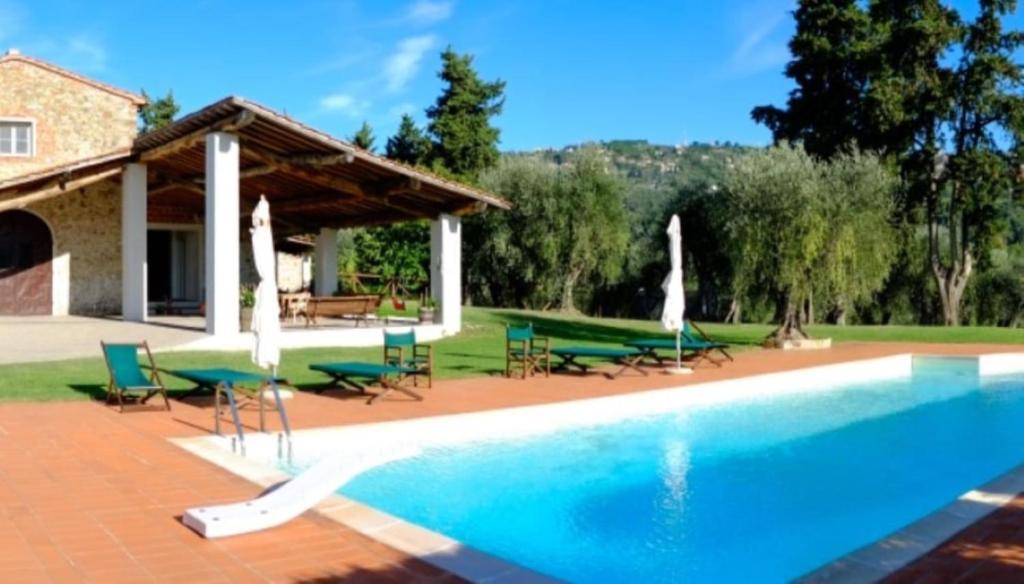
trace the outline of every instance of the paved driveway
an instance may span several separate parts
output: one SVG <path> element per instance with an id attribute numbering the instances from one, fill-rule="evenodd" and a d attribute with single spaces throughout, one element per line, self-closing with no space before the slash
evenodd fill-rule
<path id="1" fill-rule="evenodd" d="M 125 322 L 117 319 L 70 316 L 0 316 L 0 364 L 39 361 L 59 360 L 83 357 L 95 357 L 100 355 L 100 341 L 115 342 L 136 342 L 146 339 L 153 349 L 167 348 L 197 340 L 205 336 L 201 331 L 171 326 Z"/>

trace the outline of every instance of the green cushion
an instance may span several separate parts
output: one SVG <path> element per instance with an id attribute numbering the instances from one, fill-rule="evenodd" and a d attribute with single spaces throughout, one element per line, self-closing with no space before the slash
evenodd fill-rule
<path id="1" fill-rule="evenodd" d="M 416 373 L 420 370 L 414 367 L 362 362 L 338 362 L 332 363 L 310 364 L 309 369 L 335 375 L 350 377 L 377 378 L 384 375 Z"/>
<path id="2" fill-rule="evenodd" d="M 416 344 L 415 334 L 414 330 L 402 333 L 397 333 L 385 332 L 384 335 L 386 348 L 402 348 L 411 347 Z"/>
<path id="3" fill-rule="evenodd" d="M 528 341 L 532 340 L 534 338 L 534 334 L 532 324 L 520 327 L 510 326 L 512 325 L 507 326 L 506 331 L 507 340 L 515 342 Z"/>
<path id="4" fill-rule="evenodd" d="M 145 375 L 138 361 L 138 345 L 130 344 L 104 344 L 103 349 L 105 358 L 110 368 L 114 384 L 118 389 L 139 388 L 153 388 L 158 387 Z"/>
<path id="5" fill-rule="evenodd" d="M 615 359 L 639 355 L 640 351 L 634 348 L 615 348 L 593 347 L 569 347 L 565 348 L 552 349 L 551 353 L 559 356 L 574 357 L 589 357 Z"/>
<path id="6" fill-rule="evenodd" d="M 226 368 L 205 368 L 203 369 L 187 369 L 175 370 L 168 372 L 177 377 L 203 385 L 215 385 L 222 383 L 233 385 L 240 383 L 254 382 L 259 383 L 272 380 L 272 376 L 258 373 L 244 372 Z"/>
<path id="7" fill-rule="evenodd" d="M 665 339 L 631 339 L 622 344 L 629 346 L 647 350 L 656 349 L 676 350 L 676 343 L 675 339 Z M 680 343 L 680 349 L 685 350 L 701 350 L 727 347 L 724 344 L 699 340 L 688 340 L 684 337 Z"/>

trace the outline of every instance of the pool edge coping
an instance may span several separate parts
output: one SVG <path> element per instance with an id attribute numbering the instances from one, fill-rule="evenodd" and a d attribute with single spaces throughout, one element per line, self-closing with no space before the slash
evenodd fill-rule
<path id="1" fill-rule="evenodd" d="M 884 537 L 826 563 L 794 580 L 798 582 L 875 582 L 888 576 L 928 553 L 953 536 L 1011 501 L 1024 491 L 1024 463 L 1010 471 L 959 496 L 955 501 Z M 360 534 L 455 575 L 476 582 L 557 582 L 561 581 L 530 568 L 485 552 L 435 531 L 334 493 L 308 509 Z M 1024 352 L 1000 352 L 957 356 L 927 353 L 906 353 L 749 375 L 720 381 L 701 382 L 624 394 L 617 394 L 469 412 L 396 420 L 304 429 L 308 431 L 381 425 L 388 426 L 433 418 L 463 417 L 509 410 L 541 408 L 578 402 L 609 400 L 641 394 L 705 388 L 724 382 L 764 378 L 803 371 L 808 372 L 823 368 L 904 358 L 955 358 L 978 361 L 978 376 L 1024 372 L 1024 365 L 1007 368 L 1006 359 L 1024 357 Z M 208 435 L 168 439 L 171 443 L 219 467 L 265 488 L 269 488 L 293 478 L 268 464 L 240 457 L 211 442 Z"/>
<path id="2" fill-rule="evenodd" d="M 524 566 L 477 549 L 465 543 L 419 525 L 396 517 L 376 508 L 363 504 L 334 492 L 308 510 L 342 525 L 362 535 L 469 581 L 491 583 L 508 582 L 547 583 L 560 581 Z M 181 438 L 168 438 L 171 443 L 200 458 L 268 490 L 294 477 L 267 464 L 240 457 L 211 443 L 206 436 Z"/>
<path id="3" fill-rule="evenodd" d="M 868 583 L 881 581 L 928 554 L 958 534 L 1011 502 L 1024 492 L 1024 462 L 1008 471 L 962 494 L 951 502 L 883 537 L 827 562 L 792 581 L 801 584 L 814 584 L 823 582 Z M 1019 352 L 1005 352 L 952 357 L 967 360 L 977 360 L 979 377 L 1024 372 L 1024 366 L 1008 366 L 1007 361 L 1012 358 L 1020 359 L 1024 354 Z M 913 353 L 912 357 L 947 358 L 943 355 Z"/>

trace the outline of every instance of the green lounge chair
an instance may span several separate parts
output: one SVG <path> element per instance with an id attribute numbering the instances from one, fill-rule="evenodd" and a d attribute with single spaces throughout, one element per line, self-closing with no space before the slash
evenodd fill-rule
<path id="1" fill-rule="evenodd" d="M 528 374 L 543 373 L 546 377 L 550 375 L 550 361 L 551 351 L 549 338 L 536 336 L 531 322 L 525 326 L 506 325 L 506 377 L 511 377 L 514 369 L 520 370 L 522 379 L 526 378 Z"/>
<path id="2" fill-rule="evenodd" d="M 730 362 L 734 360 L 727 350 L 730 345 L 712 340 L 696 325 L 684 320 L 684 328 L 680 336 L 680 343 L 679 347 L 684 354 L 691 353 L 694 367 L 706 360 L 719 367 L 726 359 Z M 650 338 L 648 339 L 633 339 L 626 341 L 623 345 L 641 350 L 645 357 L 654 358 L 660 366 L 669 358 L 658 355 L 657 350 L 676 351 L 676 340 L 671 338 Z M 715 358 L 713 353 L 719 353 L 725 358 Z"/>
<path id="3" fill-rule="evenodd" d="M 129 344 L 111 344 L 100 342 L 110 377 L 107 389 L 106 402 L 110 403 L 111 398 L 116 397 L 120 411 L 124 412 L 124 399 L 127 394 L 136 393 L 145 393 L 138 403 L 143 404 L 156 394 L 162 395 L 167 410 L 171 410 L 166 388 L 160 379 L 152 354 L 146 342 Z M 138 355 L 139 349 L 144 350 L 149 363 L 150 374 L 148 378 L 139 363 Z"/>
<path id="4" fill-rule="evenodd" d="M 405 384 L 405 380 L 419 373 L 419 368 L 389 364 L 383 364 L 360 362 L 339 362 L 334 363 L 310 364 L 309 369 L 326 374 L 332 378 L 330 382 L 321 387 L 316 389 L 316 393 L 321 393 L 327 389 L 336 388 L 359 391 L 362 395 L 366 393 L 366 381 L 379 383 L 385 390 L 369 398 L 367 405 L 395 391 L 405 394 L 418 400 L 423 400 L 422 396 L 411 389 Z M 391 380 L 388 376 L 395 376 L 395 381 Z"/>
<path id="5" fill-rule="evenodd" d="M 407 374 L 412 377 L 414 386 L 418 385 L 417 380 L 418 376 L 425 376 L 427 380 L 427 387 L 432 388 L 432 371 L 433 359 L 432 346 L 416 343 L 415 331 L 411 330 L 404 333 L 391 333 L 384 331 L 384 364 L 415 369 L 415 373 Z"/>
<path id="6" fill-rule="evenodd" d="M 551 350 L 551 354 L 558 356 L 561 360 L 555 369 L 564 370 L 572 367 L 579 370 L 583 373 L 587 373 L 592 366 L 579 362 L 578 358 L 592 358 L 606 360 L 621 365 L 620 369 L 613 373 L 606 375 L 610 378 L 615 378 L 629 369 L 636 371 L 646 376 L 649 374 L 638 366 L 646 354 L 642 350 L 635 348 L 584 347 L 578 346 L 576 347 L 557 348 Z"/>

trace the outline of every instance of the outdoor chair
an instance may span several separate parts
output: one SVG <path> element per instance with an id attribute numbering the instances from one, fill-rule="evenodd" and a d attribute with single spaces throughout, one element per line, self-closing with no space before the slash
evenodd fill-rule
<path id="1" fill-rule="evenodd" d="M 547 378 L 550 374 L 550 362 L 551 356 L 550 339 L 546 337 L 539 337 L 534 334 L 532 322 L 524 326 L 518 326 L 506 325 L 506 377 L 512 377 L 513 370 L 517 370 L 523 379 L 536 373 L 543 373 Z"/>
<path id="2" fill-rule="evenodd" d="M 110 377 L 107 389 L 106 402 L 110 404 L 111 398 L 116 397 L 120 411 L 124 412 L 124 399 L 127 394 L 145 393 L 138 403 L 143 404 L 156 394 L 162 395 L 167 410 L 171 410 L 166 388 L 160 378 L 150 350 L 146 342 L 129 344 L 109 344 L 100 342 Z M 138 352 L 143 348 L 149 363 L 150 375 L 147 377 L 139 363 Z"/>
<path id="3" fill-rule="evenodd" d="M 404 374 L 413 378 L 413 385 L 416 386 L 418 377 L 425 376 L 427 380 L 427 387 L 432 388 L 432 376 L 433 354 L 431 345 L 416 343 L 415 330 L 401 333 L 384 332 L 384 364 L 412 369 L 414 373 Z"/>
<path id="4" fill-rule="evenodd" d="M 617 371 L 604 374 L 610 379 L 614 379 L 628 370 L 632 370 L 644 376 L 649 374 L 639 366 L 646 355 L 640 348 L 619 348 L 575 346 L 553 349 L 551 353 L 559 358 L 560 362 L 554 367 L 559 371 L 566 371 L 574 368 L 585 375 L 594 366 L 579 361 L 580 358 L 587 358 L 608 361 L 621 366 Z"/>

